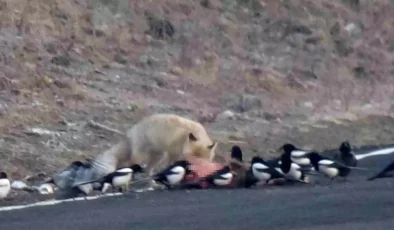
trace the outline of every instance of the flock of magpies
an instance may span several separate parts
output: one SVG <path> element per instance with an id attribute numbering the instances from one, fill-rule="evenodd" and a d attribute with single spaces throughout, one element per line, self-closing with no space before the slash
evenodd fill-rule
<path id="1" fill-rule="evenodd" d="M 260 156 L 254 156 L 250 162 L 244 162 L 241 148 L 235 144 L 231 150 L 231 163 L 225 165 L 220 169 L 202 178 L 196 177 L 196 173 L 190 168 L 192 164 L 186 160 L 178 160 L 163 170 L 154 175 L 154 176 L 135 181 L 135 173 L 145 173 L 144 168 L 137 164 L 125 168 L 121 168 L 97 180 L 93 180 L 85 182 L 74 187 L 79 192 L 88 195 L 80 186 L 84 184 L 91 183 L 95 184 L 94 189 L 104 193 L 111 186 L 121 192 L 125 192 L 129 190 L 129 186 L 131 182 L 136 183 L 147 179 L 151 179 L 164 186 L 168 189 L 176 189 L 227 188 L 234 187 L 233 179 L 240 175 L 234 169 L 234 165 L 242 166 L 245 170 L 242 183 L 235 187 L 241 187 L 248 188 L 260 183 L 269 183 L 277 179 L 282 179 L 289 181 L 304 183 L 311 183 L 306 175 L 312 175 L 321 174 L 329 179 L 328 186 L 334 178 L 340 177 L 347 181 L 346 178 L 352 170 L 370 170 L 363 168 L 357 167 L 357 162 L 349 142 L 345 141 L 339 146 L 339 153 L 332 158 L 326 157 L 316 151 L 309 151 L 297 148 L 292 144 L 286 143 L 279 150 L 283 153 L 278 157 L 267 161 Z M 46 183 L 51 183 L 61 188 L 66 186 L 68 181 L 63 179 L 73 174 L 75 175 L 79 170 L 89 168 L 91 164 L 78 161 L 73 161 L 71 165 L 51 179 L 46 181 Z M 0 199 L 6 197 L 10 190 L 10 182 L 5 172 L 0 172 Z M 394 161 L 378 173 L 368 179 L 369 181 L 378 178 L 389 177 L 388 172 L 394 171 Z"/>

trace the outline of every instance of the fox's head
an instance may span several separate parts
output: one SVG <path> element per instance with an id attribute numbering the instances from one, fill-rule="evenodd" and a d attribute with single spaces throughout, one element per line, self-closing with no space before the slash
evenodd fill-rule
<path id="1" fill-rule="evenodd" d="M 187 154 L 191 154 L 193 156 L 206 159 L 212 161 L 215 155 L 215 150 L 217 146 L 217 142 L 213 142 L 208 138 L 200 138 L 196 137 L 193 133 L 189 133 L 186 141 L 184 146 L 184 150 L 183 152 Z"/>

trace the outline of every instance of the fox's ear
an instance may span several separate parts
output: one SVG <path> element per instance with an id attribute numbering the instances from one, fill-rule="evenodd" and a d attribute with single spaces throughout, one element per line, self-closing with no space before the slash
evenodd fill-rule
<path id="1" fill-rule="evenodd" d="M 208 146 L 208 149 L 212 149 L 211 150 L 215 148 L 216 148 L 217 142 L 212 143 L 214 144 Z"/>
<path id="2" fill-rule="evenodd" d="M 215 155 L 215 150 L 218 144 L 218 142 L 214 142 L 213 144 L 208 146 L 208 148 L 210 151 L 210 155 L 209 160 L 212 161 L 214 159 Z"/>
<path id="3" fill-rule="evenodd" d="M 189 140 L 192 141 L 197 141 L 197 139 L 193 133 L 189 133 Z"/>

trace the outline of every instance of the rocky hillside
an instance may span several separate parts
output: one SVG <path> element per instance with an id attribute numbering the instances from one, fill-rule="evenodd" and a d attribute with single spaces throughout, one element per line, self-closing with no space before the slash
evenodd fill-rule
<path id="1" fill-rule="evenodd" d="M 318 149 L 335 148 L 345 139 L 356 145 L 391 143 L 394 137 L 391 99 L 394 95 L 393 43 L 394 31 L 394 2 L 389 0 L 193 0 L 130 1 L 124 0 L 0 0 L 0 167 L 16 179 L 41 172 L 52 173 L 75 158 L 92 156 L 104 150 L 119 139 L 119 135 L 100 126 L 105 125 L 123 132 L 144 116 L 157 112 L 172 112 L 198 120 L 206 126 L 214 139 L 220 141 L 219 151 L 226 154 L 233 143 L 237 143 L 249 154 L 269 155 L 287 140 L 300 146 Z"/>

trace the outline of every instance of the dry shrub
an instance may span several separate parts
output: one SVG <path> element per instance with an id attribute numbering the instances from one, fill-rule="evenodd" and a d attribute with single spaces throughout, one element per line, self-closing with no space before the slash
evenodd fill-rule
<path id="1" fill-rule="evenodd" d="M 263 89 L 272 94 L 270 95 L 281 97 L 292 97 L 297 94 L 297 90 L 290 86 L 288 82 L 278 73 L 274 71 L 268 70 L 264 70 L 256 68 L 249 69 L 243 68 L 243 76 L 246 80 L 246 84 L 251 88 L 258 88 Z"/>
<path id="2" fill-rule="evenodd" d="M 188 69 L 183 72 L 184 76 L 191 78 L 194 81 L 200 84 L 207 85 L 209 85 L 215 83 L 217 78 L 219 65 L 219 56 L 215 53 L 211 52 L 205 54 L 205 59 L 201 61 L 194 66 Z"/>

